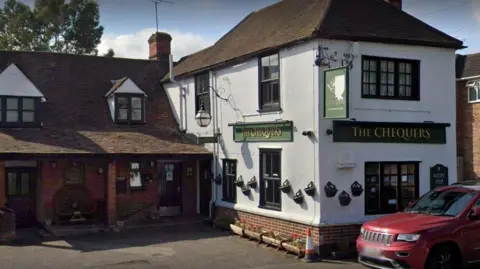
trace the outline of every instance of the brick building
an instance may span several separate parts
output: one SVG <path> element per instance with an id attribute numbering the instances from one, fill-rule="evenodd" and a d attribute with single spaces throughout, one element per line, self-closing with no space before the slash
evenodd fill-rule
<path id="1" fill-rule="evenodd" d="M 163 81 L 181 129 L 199 135 L 214 155 L 212 172 L 215 176 L 211 216 L 217 219 L 232 218 L 286 234 L 304 234 L 307 227 L 312 229 L 314 242 L 326 249 L 355 242 L 363 222 L 401 210 L 409 203 L 434 187 L 429 179 L 431 167 L 447 167 L 448 185 L 456 177 L 456 152 L 454 89 L 455 51 L 462 47 L 462 42 L 437 30 L 401 10 L 401 0 L 284 0 L 251 13 L 211 46 L 181 59 Z M 212 116 L 210 125 L 198 126 L 194 120 L 205 114 Z"/>
<path id="2" fill-rule="evenodd" d="M 480 53 L 476 54 L 462 55 L 457 55 L 456 66 L 456 74 L 457 80 L 456 84 L 457 130 L 457 148 L 458 170 L 458 177 L 460 180 L 471 179 L 478 180 L 480 176 L 480 126 L 477 119 L 480 115 L 480 108 L 479 104 L 480 100 Z"/>
<path id="3" fill-rule="evenodd" d="M 139 221 L 146 218 L 180 215 L 198 215 L 200 201 L 209 201 L 209 191 L 201 193 L 199 188 L 210 189 L 199 185 L 198 179 L 199 169 L 211 162 L 211 153 L 196 144 L 196 140 L 179 131 L 164 89 L 160 83 L 161 76 L 167 73 L 171 39 L 169 35 L 158 33 L 150 39 L 150 60 L 140 60 L 35 52 L 20 52 L 0 51 L 0 205 L 6 205 L 16 211 L 17 226 L 30 227 L 38 224 L 57 225 L 80 223 L 95 223 L 113 225 L 118 221 Z"/>

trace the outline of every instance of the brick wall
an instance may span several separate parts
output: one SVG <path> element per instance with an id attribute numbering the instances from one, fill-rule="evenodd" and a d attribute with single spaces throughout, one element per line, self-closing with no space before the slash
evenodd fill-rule
<path id="1" fill-rule="evenodd" d="M 5 168 L 4 161 L 0 161 L 0 207 L 2 207 L 5 205 L 6 199 L 6 192 L 5 188 L 6 184 L 5 173 Z"/>
<path id="2" fill-rule="evenodd" d="M 320 252 L 325 251 L 329 252 L 329 251 L 343 248 L 342 244 L 349 244 L 350 246 L 354 244 L 360 232 L 361 224 L 345 225 L 333 225 L 317 227 L 289 221 L 259 215 L 222 207 L 216 207 L 216 213 L 215 215 L 217 219 L 223 218 L 232 219 L 237 219 L 243 222 L 254 225 L 287 235 L 294 233 L 300 236 L 306 236 L 306 229 L 311 227 L 312 238 L 316 246 L 320 246 L 320 235 L 323 235 L 323 241 L 320 247 Z"/>
<path id="3" fill-rule="evenodd" d="M 466 81 L 458 81 L 456 94 L 457 116 L 457 155 L 462 157 L 463 161 L 460 164 L 458 169 L 463 172 L 463 179 L 476 179 L 480 178 L 480 103 L 468 103 L 468 91 L 466 87 Z"/>

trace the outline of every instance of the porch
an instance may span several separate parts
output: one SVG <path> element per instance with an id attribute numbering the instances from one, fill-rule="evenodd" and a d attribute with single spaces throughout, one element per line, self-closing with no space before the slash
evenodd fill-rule
<path id="1" fill-rule="evenodd" d="M 132 226 L 149 223 L 150 224 L 209 216 L 209 208 L 211 188 L 210 163 L 211 156 L 205 155 L 165 156 L 68 156 L 34 158 L 34 156 L 0 161 L 0 206 L 4 205 L 15 212 L 15 223 L 17 228 L 40 227 L 51 233 L 55 231 L 102 231 L 105 227 Z"/>

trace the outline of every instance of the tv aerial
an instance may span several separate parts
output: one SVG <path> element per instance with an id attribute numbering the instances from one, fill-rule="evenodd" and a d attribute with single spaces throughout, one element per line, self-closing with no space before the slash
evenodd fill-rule
<path id="1" fill-rule="evenodd" d="M 159 29 L 158 22 L 158 4 L 163 3 L 174 4 L 174 2 L 166 0 L 151 0 L 155 5 L 156 24 L 156 31 L 157 33 Z"/>

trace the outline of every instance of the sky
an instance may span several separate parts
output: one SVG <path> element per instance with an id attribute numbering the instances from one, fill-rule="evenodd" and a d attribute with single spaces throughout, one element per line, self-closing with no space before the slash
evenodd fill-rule
<path id="1" fill-rule="evenodd" d="M 257 10 L 276 2 L 278 0 L 167 0 L 174 3 L 158 3 L 158 12 L 159 30 L 172 34 L 172 52 L 175 60 L 211 45 L 252 11 Z M 100 8 L 100 20 L 105 29 L 99 49 L 100 52 L 106 52 L 110 48 L 114 49 L 116 56 L 121 57 L 147 59 L 148 55 L 148 37 L 155 32 L 156 24 L 154 3 L 150 0 L 98 0 Z M 403 0 L 403 10 L 438 29 L 463 41 L 468 48 L 456 52 L 463 54 L 480 52 L 480 0 Z M 30 4 L 35 0 L 18 0 Z M 0 0 L 1 7 L 4 0 Z"/>

